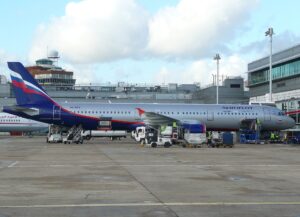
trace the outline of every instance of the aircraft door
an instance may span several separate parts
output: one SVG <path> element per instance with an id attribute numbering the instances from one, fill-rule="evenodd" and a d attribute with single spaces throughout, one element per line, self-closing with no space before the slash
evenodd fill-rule
<path id="1" fill-rule="evenodd" d="M 212 111 L 207 110 L 207 120 L 209 121 L 213 121 L 214 119 L 214 112 Z"/>
<path id="2" fill-rule="evenodd" d="M 54 105 L 53 108 L 53 120 L 60 120 L 61 118 L 61 107 L 59 106 Z"/>
<path id="3" fill-rule="evenodd" d="M 271 119 L 270 111 L 268 109 L 264 108 L 263 107 L 264 119 L 266 121 L 270 121 Z"/>

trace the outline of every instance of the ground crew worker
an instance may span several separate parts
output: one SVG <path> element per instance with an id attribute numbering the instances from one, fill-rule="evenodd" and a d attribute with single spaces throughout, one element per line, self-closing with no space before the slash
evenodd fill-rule
<path id="1" fill-rule="evenodd" d="M 271 142 L 274 142 L 275 140 L 275 134 L 272 132 L 271 131 L 270 138 Z"/>
<path id="2" fill-rule="evenodd" d="M 174 120 L 173 124 L 173 128 L 177 128 L 177 124 Z"/>
<path id="3" fill-rule="evenodd" d="M 212 133 L 213 132 L 209 131 L 207 133 L 207 145 L 211 145 L 212 143 Z"/>

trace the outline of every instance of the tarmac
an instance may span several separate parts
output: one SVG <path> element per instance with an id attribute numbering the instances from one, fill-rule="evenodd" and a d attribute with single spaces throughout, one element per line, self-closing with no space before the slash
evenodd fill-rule
<path id="1" fill-rule="evenodd" d="M 64 216 L 143 217 L 171 217 L 180 216 L 188 217 L 211 216 L 216 217 L 261 216 L 284 217 L 300 217 L 300 146 L 277 144 L 256 145 L 252 144 L 239 144 L 232 148 L 184 148 L 180 147 L 162 148 L 150 148 L 142 147 L 129 138 L 118 141 L 111 141 L 107 139 L 94 139 L 83 144 L 47 144 L 45 137 L 16 137 L 0 136 L 0 217 L 16 216 L 29 217 L 35 216 L 44 217 Z"/>

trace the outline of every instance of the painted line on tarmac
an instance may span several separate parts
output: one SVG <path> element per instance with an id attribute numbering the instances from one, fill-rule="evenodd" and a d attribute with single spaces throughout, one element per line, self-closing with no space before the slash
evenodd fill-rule
<path id="1" fill-rule="evenodd" d="M 9 168 L 13 167 L 19 163 L 19 161 L 16 161 L 7 166 Z"/>
<path id="2" fill-rule="evenodd" d="M 132 207 L 153 206 L 243 206 L 264 205 L 300 205 L 300 201 L 292 201 L 288 202 L 199 202 L 187 203 L 181 202 L 159 203 L 122 203 L 100 204 L 63 204 L 41 205 L 4 205 L 0 206 L 0 208 L 59 208 L 80 207 Z"/>
<path id="3" fill-rule="evenodd" d="M 240 165 L 230 164 L 231 165 L 217 164 L 204 165 L 198 164 L 177 164 L 179 163 L 171 164 L 109 164 L 105 165 L 85 164 L 74 165 L 70 164 L 60 164 L 40 165 L 21 165 L 15 166 L 20 162 L 16 161 L 9 165 L 8 167 L 23 168 L 46 168 L 50 167 L 57 168 L 80 167 L 93 167 L 97 168 L 110 167 L 116 166 L 137 167 L 196 167 L 200 168 L 211 167 L 257 167 L 255 168 L 262 167 L 299 167 L 297 168 L 292 168 L 295 169 L 300 169 L 300 165 L 291 164 L 281 165 L 276 164 L 272 165 L 268 164 L 264 165 L 244 165 L 238 164 Z"/>

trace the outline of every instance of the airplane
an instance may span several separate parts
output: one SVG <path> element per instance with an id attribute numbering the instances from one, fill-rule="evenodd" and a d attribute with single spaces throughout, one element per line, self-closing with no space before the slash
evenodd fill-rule
<path id="1" fill-rule="evenodd" d="M 18 116 L 2 112 L 1 114 L 0 112 L 0 132 L 28 132 L 41 131 L 46 132 L 48 129 L 48 124 L 32 120 L 23 118 Z"/>
<path id="2" fill-rule="evenodd" d="M 101 103 L 68 103 L 60 104 L 54 101 L 38 83 L 21 63 L 17 62 L 8 62 L 8 67 L 12 71 L 11 76 L 12 84 L 16 97 L 17 104 L 12 106 L 4 106 L 2 111 L 26 118 L 42 122 L 71 128 L 80 130 L 92 130 L 101 129 L 124 130 L 131 131 L 136 129 L 136 127 L 145 125 L 153 127 L 175 123 L 178 125 L 198 122 L 206 125 L 206 130 L 217 131 L 238 131 L 243 120 L 250 119 L 258 119 L 261 125 L 261 130 L 281 130 L 291 128 L 295 125 L 295 121 L 280 110 L 274 107 L 259 105 L 229 104 L 187 104 L 129 103 L 111 103 L 107 104 Z"/>

